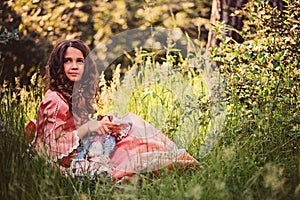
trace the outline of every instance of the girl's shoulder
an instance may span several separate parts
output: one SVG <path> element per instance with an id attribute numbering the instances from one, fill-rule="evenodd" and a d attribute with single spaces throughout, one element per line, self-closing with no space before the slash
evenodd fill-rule
<path id="1" fill-rule="evenodd" d="M 56 91 L 50 89 L 48 90 L 47 90 L 42 101 L 42 104 L 46 105 L 53 104 L 58 104 L 58 103 L 62 105 L 64 105 L 68 107 L 68 104 L 66 100 L 62 95 L 62 94 Z"/>
<path id="2" fill-rule="evenodd" d="M 48 100 L 59 101 L 63 101 L 67 103 L 66 99 L 62 96 L 62 94 L 57 91 L 55 91 L 50 89 L 48 90 L 47 90 L 44 96 L 43 100 L 48 101 Z"/>

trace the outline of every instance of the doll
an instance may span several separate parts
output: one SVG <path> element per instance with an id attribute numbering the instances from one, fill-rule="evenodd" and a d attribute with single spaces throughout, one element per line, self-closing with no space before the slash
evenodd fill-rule
<path id="1" fill-rule="evenodd" d="M 113 153 L 115 149 L 116 143 L 122 140 L 127 135 L 130 130 L 132 126 L 132 124 L 133 123 L 122 120 L 116 116 L 108 114 L 104 115 L 99 115 L 97 118 L 98 121 L 108 121 L 118 123 L 122 125 L 122 128 L 120 132 L 116 133 L 113 132 L 102 135 L 95 134 L 91 133 L 86 135 L 81 141 L 81 146 L 79 147 L 79 151 L 76 157 L 78 159 L 83 159 L 87 154 L 89 158 L 89 159 L 93 159 L 100 155 L 103 155 L 107 157 L 110 157 L 112 153 Z"/>

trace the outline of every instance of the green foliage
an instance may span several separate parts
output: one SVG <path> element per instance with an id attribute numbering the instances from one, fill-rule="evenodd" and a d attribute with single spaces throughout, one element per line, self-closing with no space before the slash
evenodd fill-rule
<path id="1" fill-rule="evenodd" d="M 278 185 L 270 185 L 268 177 L 262 180 L 260 175 L 249 178 L 266 184 L 261 185 L 272 198 L 285 198 L 294 192 L 297 185 L 297 171 L 298 160 L 299 144 L 300 102 L 299 98 L 300 84 L 299 51 L 300 25 L 299 19 L 300 15 L 300 1 L 286 1 L 287 7 L 282 11 L 270 6 L 268 1 L 249 1 L 245 9 L 241 11 L 237 11 L 236 14 L 243 14 L 246 18 L 243 29 L 240 33 L 244 38 L 244 42 L 240 44 L 229 38 L 224 38 L 219 48 L 215 48 L 212 53 L 213 59 L 218 62 L 220 72 L 224 80 L 225 93 L 229 109 L 229 113 L 224 132 L 224 136 L 221 141 L 225 146 L 238 145 L 246 147 L 242 155 L 253 168 L 262 167 L 270 168 L 266 163 L 271 162 L 283 168 L 280 174 L 284 174 L 289 179 L 280 183 L 281 185 L 290 184 L 282 192 Z M 248 187 L 246 192 L 254 191 L 260 186 L 247 182 Z M 219 24 L 220 29 L 227 30 L 226 26 Z M 253 198 L 262 198 L 260 195 Z"/>
<path id="2" fill-rule="evenodd" d="M 15 29 L 11 32 L 7 32 L 7 30 L 3 27 L 1 27 L 0 30 L 0 44 L 7 44 L 8 41 L 13 39 L 17 40 L 19 39 L 17 33 L 18 35 L 18 29 Z"/>
<path id="3" fill-rule="evenodd" d="M 249 20 L 245 25 L 244 34 L 245 42 L 241 44 L 234 43 L 228 38 L 222 43 L 220 48 L 216 48 L 213 53 L 214 59 L 220 63 L 220 70 L 225 78 L 226 92 L 229 102 L 240 102 L 243 110 L 250 119 L 259 114 L 267 113 L 268 116 L 287 126 L 293 125 L 299 122 L 299 83 L 300 78 L 299 63 L 300 59 L 298 49 L 300 32 L 299 13 L 299 0 L 289 4 L 286 10 L 282 11 L 273 8 L 262 2 L 251 2 L 248 5 L 247 9 L 245 13 Z M 257 12 L 251 12 L 254 8 Z M 282 114 L 277 113 L 279 110 Z"/>

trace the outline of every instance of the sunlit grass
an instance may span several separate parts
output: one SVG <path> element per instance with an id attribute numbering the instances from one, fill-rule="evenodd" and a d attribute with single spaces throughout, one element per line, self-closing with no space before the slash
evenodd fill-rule
<path id="1" fill-rule="evenodd" d="M 148 173 L 133 177 L 132 182 L 115 183 L 102 177 L 92 180 L 86 178 L 80 179 L 65 178 L 45 160 L 36 155 L 24 138 L 24 128 L 29 119 L 36 117 L 36 109 L 42 97 L 43 91 L 39 81 L 34 81 L 36 86 L 29 88 L 17 87 L 13 90 L 6 86 L 1 88 L 0 125 L 1 140 L 0 145 L 0 179 L 1 199 L 242 199 L 292 199 L 296 197 L 294 193 L 298 184 L 299 173 L 297 168 L 298 162 L 296 153 L 299 142 L 299 138 L 296 134 L 286 137 L 285 128 L 266 120 L 266 112 L 250 122 L 238 113 L 240 107 L 238 102 L 231 102 L 228 108 L 218 101 L 218 96 L 215 85 L 218 81 L 218 75 L 211 75 L 208 71 L 191 68 L 185 71 L 174 70 L 173 65 L 167 61 L 161 64 L 154 63 L 147 55 L 144 59 L 133 65 L 120 83 L 119 68 L 115 69 L 115 77 L 108 87 L 102 76 L 101 86 L 102 91 L 98 99 L 99 113 L 116 112 L 121 115 L 130 112 L 138 114 L 161 130 L 181 147 L 186 149 L 192 155 L 199 160 L 201 168 L 189 168 L 183 169 L 175 167 L 172 171 L 162 170 L 157 174 Z M 223 122 L 225 111 L 229 113 Z M 180 63 L 185 66 L 190 63 Z"/>
<path id="2" fill-rule="evenodd" d="M 120 65 L 115 69 L 114 78 L 108 88 L 102 75 L 100 86 L 102 92 L 98 100 L 98 109 L 102 114 L 108 112 L 122 115 L 129 112 L 135 113 L 159 129 L 177 144 L 181 148 L 186 149 L 196 157 L 198 157 L 211 149 L 217 138 L 218 132 L 222 127 L 225 115 L 225 110 L 221 110 L 220 99 L 216 99 L 215 93 L 219 92 L 215 87 L 220 83 L 217 79 L 217 74 L 212 74 L 207 65 L 202 69 L 198 69 L 192 65 L 190 61 L 186 60 L 176 66 L 171 61 L 167 60 L 161 64 L 154 61 L 150 54 L 146 54 L 142 52 L 137 52 L 137 57 L 142 60 L 135 60 L 134 65 L 127 71 L 121 82 L 119 79 Z M 206 145 L 205 149 L 202 145 Z"/>

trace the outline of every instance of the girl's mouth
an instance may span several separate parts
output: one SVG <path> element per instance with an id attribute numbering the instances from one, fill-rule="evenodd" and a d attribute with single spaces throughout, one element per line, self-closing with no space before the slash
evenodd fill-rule
<path id="1" fill-rule="evenodd" d="M 80 74 L 76 73 L 68 73 L 72 76 L 78 76 Z"/>

